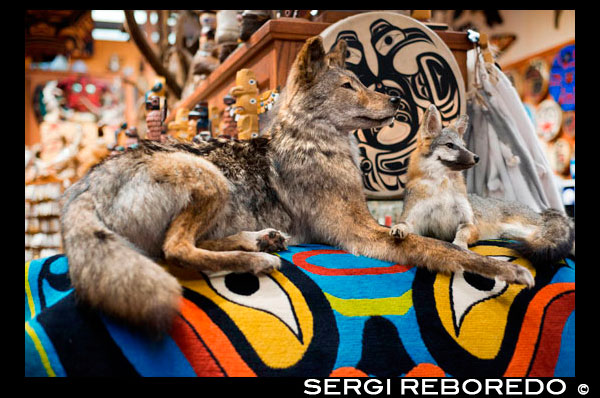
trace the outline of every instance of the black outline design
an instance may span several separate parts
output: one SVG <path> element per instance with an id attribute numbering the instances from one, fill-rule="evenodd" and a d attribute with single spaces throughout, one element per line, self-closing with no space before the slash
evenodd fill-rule
<path id="1" fill-rule="evenodd" d="M 292 301 L 288 294 L 279 283 L 277 280 L 270 275 L 262 275 L 269 278 L 279 287 L 280 291 L 284 294 L 287 299 L 288 304 L 298 329 L 298 334 L 284 321 L 276 314 L 267 310 L 263 308 L 254 307 L 231 299 L 231 298 L 225 296 L 218 291 L 211 282 L 211 278 L 208 277 L 204 274 L 202 274 L 209 287 L 219 296 L 226 300 L 242 306 L 248 308 L 267 313 L 280 320 L 290 331 L 293 334 L 297 337 L 301 344 L 304 344 L 303 337 L 302 329 L 298 318 L 294 309 Z M 260 280 L 258 276 L 256 277 L 259 281 L 259 288 L 256 292 L 260 291 Z M 232 291 L 228 288 L 231 292 L 235 294 L 239 294 Z M 225 285 L 226 289 L 228 287 Z"/>
<path id="2" fill-rule="evenodd" d="M 481 377 L 485 378 L 502 377 L 513 355 L 519 335 L 523 320 L 529 304 L 538 291 L 549 284 L 556 272 L 563 266 L 568 267 L 563 261 L 560 266 L 553 269 L 549 267 L 541 267 L 537 269 L 535 280 L 536 284 L 534 288 L 521 290 L 515 297 L 508 313 L 504 335 L 497 356 L 492 359 L 481 359 L 471 354 L 459 345 L 453 337 L 449 335 L 442 323 L 436 307 L 433 286 L 437 274 L 429 271 L 424 268 L 418 267 L 413 283 L 413 302 L 422 340 L 437 363 L 446 373 L 458 378 L 467 377 Z M 510 246 L 510 241 L 479 241 L 475 246 L 496 246 L 506 248 Z"/>
<path id="3" fill-rule="evenodd" d="M 378 134 L 382 128 L 357 130 L 353 133 L 359 142 L 360 166 L 366 191 L 373 193 L 389 191 L 398 191 L 406 187 L 403 178 L 407 171 L 409 157 L 416 145 L 416 135 L 420 122 L 420 117 L 426 109 L 416 104 L 415 98 L 433 103 L 439 108 L 444 123 L 454 119 L 461 113 L 461 106 L 459 85 L 451 67 L 442 56 L 434 52 L 423 52 L 415 58 L 419 69 L 415 75 L 405 75 L 396 70 L 394 66 L 395 55 L 404 47 L 420 41 L 435 46 L 434 42 L 426 31 L 416 27 L 402 29 L 381 18 L 373 22 L 369 28 L 371 35 L 370 45 L 377 55 L 378 73 L 374 73 L 366 62 L 364 47 L 365 43 L 360 42 L 354 30 L 344 30 L 338 33 L 332 48 L 341 40 L 345 40 L 348 46 L 346 68 L 354 73 L 363 84 L 379 92 L 401 97 L 401 104 L 395 117 L 397 123 L 408 124 L 409 130 L 407 136 L 391 144 L 385 144 L 379 141 Z M 385 183 L 378 175 L 395 176 L 393 184 Z M 375 149 L 376 154 L 368 154 L 367 148 Z M 389 81 L 394 82 L 396 87 L 385 83 Z"/>
<path id="4" fill-rule="evenodd" d="M 311 310 L 313 318 L 313 337 L 303 356 L 296 364 L 284 369 L 275 369 L 264 364 L 252 346 L 237 326 L 219 306 L 206 297 L 188 288 L 184 288 L 184 297 L 203 310 L 219 328 L 223 331 L 242 358 L 258 376 L 295 376 L 304 377 L 307 373 L 319 377 L 328 377 L 333 369 L 337 356 L 339 341 L 339 335 L 336 321 L 332 308 L 320 288 L 306 275 L 294 265 L 282 258 L 282 266 L 280 270 L 294 285 L 302 288 L 301 292 Z"/>

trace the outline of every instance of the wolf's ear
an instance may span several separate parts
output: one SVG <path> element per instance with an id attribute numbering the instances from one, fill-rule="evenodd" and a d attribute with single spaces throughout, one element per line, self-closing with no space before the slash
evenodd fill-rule
<path id="1" fill-rule="evenodd" d="M 468 127 L 469 118 L 467 114 L 459 116 L 459 118 L 453 123 L 454 127 L 459 135 L 462 137 L 467 129 Z"/>
<path id="2" fill-rule="evenodd" d="M 438 110 L 435 105 L 431 104 L 425 114 L 423 120 L 420 131 L 423 138 L 428 138 L 437 136 L 442 130 L 441 116 Z"/>
<path id="3" fill-rule="evenodd" d="M 327 61 L 330 66 L 336 66 L 341 68 L 345 68 L 345 62 L 347 49 L 347 45 L 345 40 L 340 40 L 330 51 L 327 55 Z"/>
<path id="4" fill-rule="evenodd" d="M 312 82 L 320 72 L 327 67 L 326 56 L 323 46 L 321 36 L 315 36 L 307 40 L 301 49 L 292 68 L 292 74 L 297 84 L 307 84 Z"/>

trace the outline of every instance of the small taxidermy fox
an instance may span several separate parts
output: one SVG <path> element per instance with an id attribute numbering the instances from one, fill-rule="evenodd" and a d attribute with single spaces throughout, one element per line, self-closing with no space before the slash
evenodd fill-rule
<path id="1" fill-rule="evenodd" d="M 510 246 L 535 265 L 552 265 L 573 250 L 575 237 L 574 224 L 571 220 L 558 211 L 550 209 L 537 213 L 523 204 L 492 198 L 484 198 L 467 192 L 462 170 L 473 167 L 479 160 L 478 156 L 466 149 L 462 137 L 468 125 L 468 116 L 463 115 L 447 128 L 442 127 L 440 113 L 434 105 L 429 106 L 418 133 L 416 150 L 411 154 L 408 172 L 408 181 L 405 192 L 403 211 L 398 224 L 392 227 L 389 234 L 403 240 L 410 233 L 433 237 L 451 242 L 465 249 L 478 240 L 505 238 L 518 241 Z"/>

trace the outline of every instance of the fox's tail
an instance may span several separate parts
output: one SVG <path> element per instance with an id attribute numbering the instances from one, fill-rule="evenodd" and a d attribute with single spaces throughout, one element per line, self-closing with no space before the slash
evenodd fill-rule
<path id="1" fill-rule="evenodd" d="M 513 249 L 529 260 L 534 266 L 547 265 L 553 265 L 570 254 L 574 254 L 575 236 L 575 230 L 574 223 L 567 216 L 556 210 L 552 209 L 548 209 L 541 212 L 542 224 L 540 228 L 526 239 L 520 240 L 509 246 Z"/>
<path id="2" fill-rule="evenodd" d="M 168 331 L 178 311 L 182 294 L 182 288 L 174 277 L 147 257 L 138 252 L 127 240 L 110 230 L 106 226 L 97 215 L 91 193 L 85 191 L 73 195 L 64 206 L 61 221 L 63 248 L 69 260 L 69 275 L 77 297 L 82 302 L 133 325 L 139 326 L 156 336 Z"/>

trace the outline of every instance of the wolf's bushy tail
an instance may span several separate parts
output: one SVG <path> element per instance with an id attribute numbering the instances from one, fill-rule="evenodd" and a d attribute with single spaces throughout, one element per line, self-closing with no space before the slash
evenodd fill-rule
<path id="1" fill-rule="evenodd" d="M 154 335 L 159 335 L 168 330 L 178 312 L 182 293 L 182 289 L 176 279 L 152 260 L 138 252 L 127 240 L 110 230 L 98 217 L 91 193 L 85 191 L 70 199 L 64 206 L 61 221 L 63 247 L 69 263 L 69 275 L 78 299 L 90 306 L 99 309 L 107 314 L 141 327 Z"/>
<path id="2" fill-rule="evenodd" d="M 546 209 L 541 213 L 542 221 L 541 227 L 527 239 L 520 240 L 515 243 L 510 244 L 510 247 L 526 258 L 535 266 L 550 266 L 554 265 L 559 261 L 574 251 L 575 237 L 575 230 L 574 223 L 569 218 L 559 211 L 552 209 Z"/>

